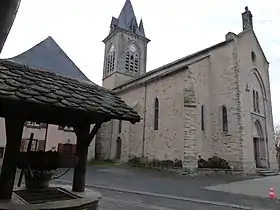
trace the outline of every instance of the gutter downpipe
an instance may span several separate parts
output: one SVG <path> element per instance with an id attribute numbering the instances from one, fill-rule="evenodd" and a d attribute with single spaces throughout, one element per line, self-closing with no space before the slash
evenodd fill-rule
<path id="1" fill-rule="evenodd" d="M 144 83 L 144 108 L 143 113 L 144 111 L 143 116 L 143 129 L 142 144 L 142 157 L 144 157 L 145 143 L 145 129 L 146 125 L 145 127 L 146 121 L 146 110 L 147 96 L 146 98 L 147 94 L 147 83 Z"/>

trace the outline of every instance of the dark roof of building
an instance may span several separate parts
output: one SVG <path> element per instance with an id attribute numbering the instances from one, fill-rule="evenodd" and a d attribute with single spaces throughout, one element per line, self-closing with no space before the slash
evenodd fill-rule
<path id="1" fill-rule="evenodd" d="M 81 111 L 84 113 L 94 113 L 107 119 L 116 119 L 129 121 L 133 123 L 140 121 L 140 116 L 122 100 L 111 91 L 94 84 L 85 83 L 72 78 L 62 76 L 52 72 L 40 70 L 36 70 L 20 64 L 6 60 L 0 60 L 0 99 L 7 99 L 56 107 L 61 108 L 67 108 L 73 110 Z"/>
<path id="2" fill-rule="evenodd" d="M 87 82 L 91 82 L 83 73 L 73 62 L 59 46 L 54 40 L 53 38 L 49 36 L 44 40 L 39 43 L 30 49 L 10 59 L 16 62 L 25 65 L 29 66 L 30 68 L 47 70 L 58 74 L 76 79 L 82 81 Z"/>

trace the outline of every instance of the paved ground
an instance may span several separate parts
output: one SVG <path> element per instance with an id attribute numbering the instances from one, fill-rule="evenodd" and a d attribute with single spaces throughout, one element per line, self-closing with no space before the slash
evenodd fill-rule
<path id="1" fill-rule="evenodd" d="M 277 176 L 265 177 L 248 180 L 230 183 L 228 184 L 223 184 L 214 186 L 206 187 L 205 189 L 220 191 L 239 194 L 254 196 L 262 197 L 266 198 L 268 195 L 270 187 L 274 188 L 276 195 L 280 196 L 280 175 Z"/>
<path id="2" fill-rule="evenodd" d="M 132 209 L 139 210 L 149 209 L 162 210 L 206 209 L 213 210 L 240 209 L 280 209 L 280 202 L 275 200 L 242 195 L 237 192 L 237 194 L 231 193 L 231 191 L 222 190 L 217 188 L 209 189 L 212 186 L 224 186 L 223 190 L 228 186 L 227 190 L 232 188 L 230 186 L 233 181 L 234 183 L 245 182 L 240 178 L 235 178 L 231 177 L 225 178 L 193 178 L 181 176 L 173 173 L 160 172 L 151 170 L 120 167 L 88 167 L 87 176 L 87 187 L 95 189 L 102 194 L 102 199 L 100 203 L 100 210 L 107 209 L 113 210 L 121 209 L 128 210 Z M 72 172 L 70 172 L 60 179 L 61 182 L 68 182 L 72 181 Z M 269 186 L 264 190 L 264 194 L 267 195 Z"/>

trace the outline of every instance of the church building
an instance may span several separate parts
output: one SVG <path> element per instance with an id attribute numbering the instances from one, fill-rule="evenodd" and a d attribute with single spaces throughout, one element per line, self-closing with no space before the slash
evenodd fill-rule
<path id="1" fill-rule="evenodd" d="M 150 71 L 146 71 L 148 39 L 145 34 L 143 21 L 137 22 L 130 0 L 126 0 L 118 18 L 112 17 L 109 34 L 103 41 L 105 45 L 105 50 L 103 74 L 103 86 L 113 91 L 138 112 L 142 118 L 141 122 L 134 125 L 120 121 L 111 121 L 103 125 L 96 139 L 95 151 L 96 158 L 126 161 L 133 157 L 144 157 L 149 159 L 168 160 L 182 160 L 184 168 L 197 168 L 198 155 L 207 160 L 211 156 L 218 156 L 228 161 L 233 168 L 249 172 L 261 168 L 277 168 L 273 137 L 273 123 L 269 74 L 269 63 L 259 43 L 253 28 L 253 16 L 247 6 L 242 14 L 243 30 L 239 33 L 227 32 L 224 41 Z"/>

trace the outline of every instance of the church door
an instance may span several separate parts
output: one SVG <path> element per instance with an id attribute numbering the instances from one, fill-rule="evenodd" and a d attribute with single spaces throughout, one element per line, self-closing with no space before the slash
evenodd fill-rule
<path id="1" fill-rule="evenodd" d="M 116 158 L 118 161 L 121 157 L 122 142 L 122 141 L 118 136 L 116 143 Z"/>
<path id="2" fill-rule="evenodd" d="M 267 165 L 266 150 L 266 145 L 265 141 L 263 137 L 263 133 L 261 125 L 259 121 L 256 121 L 254 126 L 255 128 L 254 136 L 253 138 L 254 152 L 254 156 L 256 164 L 256 168 L 265 168 L 269 165 Z"/>
<path id="3" fill-rule="evenodd" d="M 257 138 L 253 138 L 254 148 L 254 155 L 256 164 L 256 168 L 261 168 L 260 152 L 259 141 L 259 139 Z"/>

